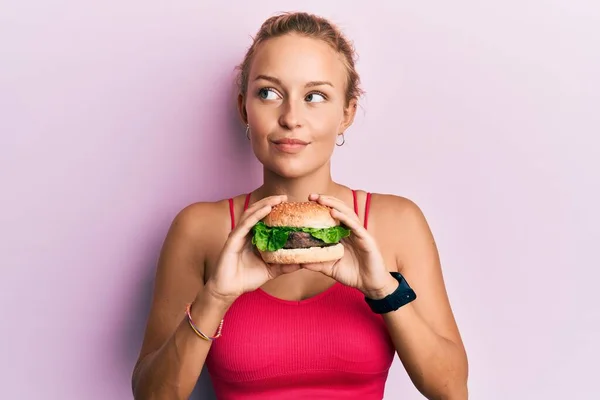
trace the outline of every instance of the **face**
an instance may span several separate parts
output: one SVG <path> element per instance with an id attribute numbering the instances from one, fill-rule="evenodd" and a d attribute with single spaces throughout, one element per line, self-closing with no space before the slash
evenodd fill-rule
<path id="1" fill-rule="evenodd" d="M 347 73 L 340 54 L 323 41 L 296 35 L 285 35 L 262 43 L 257 49 L 250 69 L 247 93 L 239 98 L 238 104 L 242 118 L 250 127 L 250 138 L 254 154 L 266 168 L 283 177 L 295 178 L 309 174 L 327 165 L 339 134 L 343 133 L 353 122 L 356 100 L 346 104 L 345 96 Z"/>

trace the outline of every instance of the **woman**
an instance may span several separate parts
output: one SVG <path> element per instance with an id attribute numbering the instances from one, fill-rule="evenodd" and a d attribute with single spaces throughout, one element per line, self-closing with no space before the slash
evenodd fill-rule
<path id="1" fill-rule="evenodd" d="M 155 292 L 143 345 L 133 376 L 135 399 L 187 399 L 206 362 L 218 399 L 381 399 L 393 356 L 397 353 L 416 388 L 429 399 L 467 399 L 467 358 L 447 297 L 434 240 L 419 207 L 405 198 L 354 190 L 333 181 L 330 174 L 330 158 L 335 146 L 344 144 L 344 133 L 352 124 L 360 92 L 352 47 L 334 26 L 324 19 L 302 12 L 275 16 L 265 21 L 240 67 L 238 106 L 252 149 L 264 168 L 264 184 L 250 193 L 222 201 L 193 204 L 178 213 L 167 235 L 157 269 Z M 286 201 L 312 201 L 332 208 L 331 215 L 352 230 L 343 258 L 336 262 L 302 265 L 266 265 L 248 241 L 252 227 L 276 205 Z M 398 293 L 415 293 L 417 298 L 399 302 Z"/>

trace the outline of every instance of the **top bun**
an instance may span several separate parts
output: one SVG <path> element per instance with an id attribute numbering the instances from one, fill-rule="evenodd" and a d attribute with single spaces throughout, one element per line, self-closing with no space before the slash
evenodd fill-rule
<path id="1" fill-rule="evenodd" d="M 293 227 L 300 228 L 304 227 L 321 229 L 340 225 L 340 221 L 330 216 L 331 208 L 311 201 L 307 202 L 285 202 L 274 206 L 271 211 L 263 220 L 265 225 L 275 227 Z"/>

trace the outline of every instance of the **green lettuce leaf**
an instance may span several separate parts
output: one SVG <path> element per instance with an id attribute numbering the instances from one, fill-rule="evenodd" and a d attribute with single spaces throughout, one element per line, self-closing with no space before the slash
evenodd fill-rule
<path id="1" fill-rule="evenodd" d="M 283 248 L 287 241 L 290 232 L 297 232 L 299 231 L 309 233 L 314 237 L 321 240 L 326 243 L 333 244 L 340 242 L 341 239 L 350 236 L 351 230 L 341 225 L 333 227 L 320 229 L 316 228 L 305 228 L 283 227 L 269 227 L 260 220 L 252 229 L 252 244 L 262 251 L 275 251 Z"/>

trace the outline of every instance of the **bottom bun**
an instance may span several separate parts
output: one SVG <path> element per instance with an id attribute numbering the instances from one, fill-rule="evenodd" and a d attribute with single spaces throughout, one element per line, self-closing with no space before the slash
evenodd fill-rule
<path id="1" fill-rule="evenodd" d="M 340 243 L 325 247 L 315 247 L 296 249 L 280 249 L 273 252 L 263 251 L 258 250 L 262 258 L 266 263 L 275 264 L 299 264 L 325 262 L 338 260 L 342 258 L 344 254 L 344 246 Z"/>

